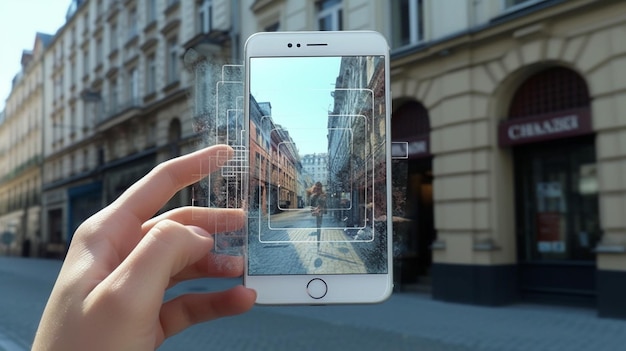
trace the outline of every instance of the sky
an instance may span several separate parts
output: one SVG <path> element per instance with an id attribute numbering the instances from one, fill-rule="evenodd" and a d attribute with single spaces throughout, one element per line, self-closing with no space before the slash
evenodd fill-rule
<path id="1" fill-rule="evenodd" d="M 65 23 L 65 14 L 72 0 L 0 0 L 0 111 L 4 109 L 6 101 L 11 89 L 11 82 L 13 78 L 21 69 L 20 62 L 23 50 L 32 50 L 37 32 L 52 34 Z"/>
<path id="2" fill-rule="evenodd" d="M 250 71 L 251 93 L 258 102 L 270 102 L 272 106 L 272 119 L 290 133 L 301 154 L 322 153 L 327 152 L 327 128 L 328 112 L 333 109 L 333 99 L 330 94 L 334 90 L 336 79 L 339 73 L 341 57 L 315 58 L 252 58 Z"/>

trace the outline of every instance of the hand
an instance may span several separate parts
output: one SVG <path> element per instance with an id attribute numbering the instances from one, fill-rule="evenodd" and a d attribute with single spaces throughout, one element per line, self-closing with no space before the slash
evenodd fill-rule
<path id="1" fill-rule="evenodd" d="M 236 230 L 243 226 L 244 214 L 241 210 L 188 207 L 172 210 L 157 217 L 151 218 L 176 192 L 197 181 L 203 176 L 218 169 L 233 153 L 229 146 L 214 146 L 161 164 L 132 186 L 110 205 L 87 220 L 77 229 L 41 320 L 32 350 L 154 350 L 168 337 L 196 323 L 245 312 L 253 306 L 256 296 L 254 291 L 240 286 L 221 292 L 183 295 L 168 302 L 163 302 L 165 290 L 180 281 L 202 277 L 239 277 L 243 271 L 242 257 L 220 256 L 212 254 L 213 242 L 212 233 Z"/>

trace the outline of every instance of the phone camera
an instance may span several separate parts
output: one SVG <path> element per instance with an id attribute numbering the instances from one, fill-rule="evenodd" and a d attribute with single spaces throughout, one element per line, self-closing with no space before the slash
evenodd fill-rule
<path id="1" fill-rule="evenodd" d="M 301 45 L 299 42 L 297 45 L 298 48 L 302 46 Z"/>
<path id="2" fill-rule="evenodd" d="M 292 47 L 292 43 L 288 43 L 287 45 L 290 49 Z"/>

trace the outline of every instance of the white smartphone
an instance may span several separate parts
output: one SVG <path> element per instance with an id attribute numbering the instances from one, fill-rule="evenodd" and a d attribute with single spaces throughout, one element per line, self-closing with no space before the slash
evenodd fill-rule
<path id="1" fill-rule="evenodd" d="M 384 301 L 392 293 L 392 229 L 391 220 L 389 50 L 385 39 L 380 33 L 368 31 L 340 32 L 285 32 L 257 33 L 248 39 L 245 46 L 245 74 L 244 113 L 247 126 L 248 173 L 247 188 L 248 217 L 244 285 L 257 291 L 257 304 L 306 304 L 373 303 Z"/>

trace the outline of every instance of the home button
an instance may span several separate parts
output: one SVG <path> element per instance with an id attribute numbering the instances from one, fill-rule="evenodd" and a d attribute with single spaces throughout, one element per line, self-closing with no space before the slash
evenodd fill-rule
<path id="1" fill-rule="evenodd" d="M 324 280 L 317 278 L 310 280 L 307 286 L 307 292 L 309 296 L 315 299 L 320 299 L 324 297 L 326 295 L 327 291 L 327 285 Z"/>

